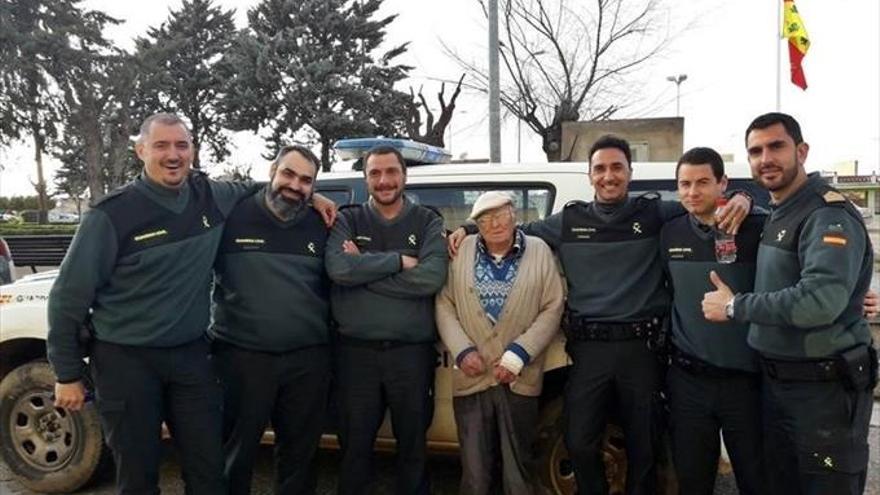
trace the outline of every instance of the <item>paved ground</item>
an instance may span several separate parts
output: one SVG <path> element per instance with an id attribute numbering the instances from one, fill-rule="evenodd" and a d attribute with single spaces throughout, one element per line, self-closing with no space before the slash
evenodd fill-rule
<path id="1" fill-rule="evenodd" d="M 431 458 L 430 467 L 432 485 L 436 494 L 455 494 L 460 473 L 458 458 L 454 456 L 436 456 Z M 880 495 L 880 402 L 876 402 L 872 419 L 872 426 L 870 435 L 871 455 L 868 485 L 865 495 Z M 318 494 L 335 494 L 335 482 L 339 460 L 337 452 L 323 451 L 319 458 L 319 471 Z M 273 493 L 272 484 L 273 469 L 271 460 L 272 454 L 270 447 L 264 447 L 261 451 L 258 463 L 253 492 L 254 495 L 267 495 Z M 183 488 L 179 478 L 179 470 L 174 459 L 173 453 L 169 447 L 162 469 L 162 493 L 172 495 L 183 494 Z M 377 468 L 379 472 L 375 494 L 393 494 L 394 459 L 388 455 L 377 455 Z M 35 493 L 25 489 L 13 479 L 5 465 L 0 462 L 0 495 L 32 495 Z M 79 493 L 93 495 L 109 495 L 113 494 L 112 476 L 108 474 L 98 485 Z M 719 478 L 715 495 L 733 495 L 738 493 L 731 475 Z"/>

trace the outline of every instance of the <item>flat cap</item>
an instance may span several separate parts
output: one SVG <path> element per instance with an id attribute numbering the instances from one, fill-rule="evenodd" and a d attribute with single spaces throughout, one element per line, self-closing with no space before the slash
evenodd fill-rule
<path id="1" fill-rule="evenodd" d="M 513 205 L 513 199 L 508 193 L 500 191 L 488 191 L 479 196 L 473 206 L 469 219 L 472 220 L 476 220 L 479 216 L 488 211 L 508 204 Z"/>

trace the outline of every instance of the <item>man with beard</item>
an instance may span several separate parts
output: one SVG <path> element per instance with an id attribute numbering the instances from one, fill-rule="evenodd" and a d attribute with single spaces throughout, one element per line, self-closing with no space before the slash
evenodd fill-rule
<path id="1" fill-rule="evenodd" d="M 862 313 L 862 303 L 872 278 L 873 250 L 860 214 L 842 194 L 832 188 L 817 174 L 807 176 L 804 165 L 809 150 L 796 120 L 788 114 L 770 113 L 757 117 L 746 130 L 745 141 L 754 179 L 770 191 L 773 210 L 764 228 L 757 258 L 757 270 L 754 292 L 735 294 L 716 273 L 710 276 L 717 290 L 704 294 L 703 313 L 709 321 L 751 322 L 748 341 L 761 355 L 765 458 L 774 462 L 769 472 L 769 492 L 783 494 L 861 494 L 864 490 L 868 461 L 867 437 L 872 406 L 871 392 L 877 380 L 877 354 L 871 346 L 870 329 Z"/>
<path id="2" fill-rule="evenodd" d="M 447 261 L 442 218 L 435 211 L 412 203 L 404 194 L 406 171 L 404 159 L 395 148 L 382 146 L 369 150 L 363 158 L 365 179 L 370 198 L 366 203 L 342 208 L 329 238 L 326 253 L 326 267 L 332 282 L 332 312 L 338 326 L 337 379 L 340 411 L 339 430 L 342 458 L 338 491 L 344 495 L 369 492 L 372 473 L 372 455 L 376 434 L 388 408 L 397 444 L 397 494 L 408 495 L 430 493 L 426 471 L 426 432 L 433 415 L 433 387 L 436 358 L 435 342 L 437 334 L 434 317 L 434 294 L 442 288 L 447 275 Z"/>
<path id="3" fill-rule="evenodd" d="M 139 177 L 96 202 L 83 218 L 49 295 L 47 354 L 56 374 L 55 405 L 75 412 L 84 406 L 83 357 L 86 350 L 90 352 L 89 364 L 105 438 L 114 455 L 119 493 L 158 493 L 162 422 L 168 426 L 178 451 L 187 493 L 211 495 L 225 493 L 221 436 L 221 394 L 208 357 L 208 342 L 204 335 L 209 323 L 211 272 L 227 216 L 237 202 L 255 189 L 252 184 L 210 180 L 202 171 L 191 171 L 193 148 L 192 137 L 184 122 L 175 114 L 159 113 L 146 118 L 141 127 L 135 150 L 145 167 Z M 91 340 L 87 349 L 79 342 L 80 327 L 91 327 Z"/>
<path id="4" fill-rule="evenodd" d="M 679 203 L 660 201 L 658 193 L 650 193 L 632 198 L 628 197 L 628 187 L 632 176 L 631 151 L 628 142 L 615 136 L 602 136 L 591 146 L 589 177 L 596 194 L 594 202 L 572 201 L 561 211 L 543 220 L 524 224 L 524 234 L 540 237 L 557 252 L 565 273 L 568 290 L 563 326 L 567 340 L 566 349 L 573 362 L 565 390 L 565 439 L 580 494 L 603 495 L 609 493 L 602 453 L 604 434 L 611 410 L 616 410 L 623 429 L 627 455 L 626 494 L 655 494 L 656 475 L 655 462 L 659 450 L 661 365 L 653 349 L 670 303 L 659 253 L 659 233 L 663 223 L 685 212 Z M 720 229 L 737 227 L 749 210 L 750 200 L 739 195 L 731 201 L 719 222 Z M 450 238 L 450 251 L 464 236 L 464 229 L 459 229 Z"/>
<path id="5" fill-rule="evenodd" d="M 213 361 L 224 390 L 224 439 L 225 467 L 231 495 L 250 494 L 253 464 L 263 432 L 270 420 L 275 434 L 277 493 L 290 495 L 313 493 L 315 488 L 313 461 L 321 434 L 331 372 L 329 341 L 329 284 L 324 267 L 323 255 L 328 231 L 317 212 L 308 207 L 320 163 L 311 151 L 301 146 L 286 146 L 280 150 L 270 169 L 270 183 L 237 205 L 227 220 L 215 266 L 214 321 L 209 333 L 214 337 Z"/>

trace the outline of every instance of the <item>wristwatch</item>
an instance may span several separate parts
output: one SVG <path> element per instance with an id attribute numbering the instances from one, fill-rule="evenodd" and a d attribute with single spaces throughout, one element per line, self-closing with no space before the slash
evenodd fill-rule
<path id="1" fill-rule="evenodd" d="M 733 297 L 726 303 L 725 308 L 725 314 L 727 318 L 727 319 L 732 320 L 734 319 L 734 305 L 735 297 Z"/>

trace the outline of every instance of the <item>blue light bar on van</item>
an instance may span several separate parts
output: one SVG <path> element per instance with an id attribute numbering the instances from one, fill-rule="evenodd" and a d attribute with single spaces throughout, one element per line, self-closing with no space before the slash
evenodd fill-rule
<path id="1" fill-rule="evenodd" d="M 348 160 L 360 159 L 368 150 L 377 146 L 389 146 L 397 149 L 408 162 L 430 164 L 448 163 L 451 159 L 452 154 L 443 148 L 405 139 L 383 138 L 356 138 L 338 140 L 333 146 L 341 159 Z"/>

